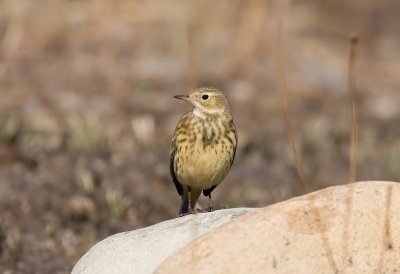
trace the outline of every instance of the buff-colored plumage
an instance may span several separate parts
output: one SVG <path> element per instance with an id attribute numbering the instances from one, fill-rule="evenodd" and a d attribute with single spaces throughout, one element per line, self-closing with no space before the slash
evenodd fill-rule
<path id="1" fill-rule="evenodd" d="M 193 111 L 185 114 L 180 120 L 175 131 L 172 141 L 171 148 L 170 172 L 178 192 L 182 197 L 182 202 L 180 210 L 180 214 L 191 213 L 195 206 L 199 196 L 202 192 L 210 198 L 210 210 L 212 209 L 211 200 L 211 193 L 216 186 L 222 181 L 227 174 L 233 162 L 235 154 L 237 142 L 237 135 L 230 108 L 228 101 L 223 92 L 213 88 L 198 88 L 189 95 L 179 95 L 174 97 L 190 102 L 194 107 Z"/>

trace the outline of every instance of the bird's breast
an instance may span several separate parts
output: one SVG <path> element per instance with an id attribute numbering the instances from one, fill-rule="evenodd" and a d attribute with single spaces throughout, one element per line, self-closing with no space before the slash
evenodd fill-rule
<path id="1" fill-rule="evenodd" d="M 232 144 L 235 137 L 235 132 L 229 133 L 227 127 L 223 122 L 216 120 L 206 121 L 208 120 L 198 120 L 188 127 L 185 133 L 187 142 L 186 144 L 182 143 L 177 146 L 179 146 L 177 155 L 180 159 L 181 164 L 177 173 L 179 180 L 184 184 L 194 187 L 204 189 L 219 184 L 229 171 L 233 159 L 234 151 L 236 144 Z"/>

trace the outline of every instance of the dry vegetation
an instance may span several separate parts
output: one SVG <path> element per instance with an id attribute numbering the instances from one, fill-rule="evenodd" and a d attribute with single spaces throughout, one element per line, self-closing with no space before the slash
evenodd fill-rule
<path id="1" fill-rule="evenodd" d="M 357 180 L 400 180 L 400 140 L 400 37 L 400 2 L 394 0 L 372 1 L 312 1 L 235 1 L 130 1 L 5 0 L 0 2 L 0 273 L 68 273 L 77 259 L 94 243 L 111 234 L 150 225 L 177 216 L 179 199 L 169 176 L 169 142 L 178 119 L 189 107 L 172 99 L 173 95 L 185 92 L 194 81 L 187 73 L 194 70 L 198 86 L 211 85 L 225 90 L 230 98 L 239 134 L 239 148 L 234 166 L 223 184 L 216 189 L 214 199 L 216 207 L 262 206 L 302 194 L 304 190 L 296 174 L 296 168 L 287 143 L 278 90 L 279 82 L 275 64 L 274 43 L 276 21 L 283 18 L 286 74 L 289 110 L 296 140 L 312 190 L 347 182 L 348 171 L 351 119 L 347 96 L 348 33 L 356 31 L 361 38 L 357 60 L 357 101 L 359 125 Z M 195 26 L 195 35 L 192 60 L 188 57 L 187 26 Z M 188 70 L 188 63 L 197 65 Z"/>

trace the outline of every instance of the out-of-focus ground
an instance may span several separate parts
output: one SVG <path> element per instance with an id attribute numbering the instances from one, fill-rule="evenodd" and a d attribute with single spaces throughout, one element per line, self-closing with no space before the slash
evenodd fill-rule
<path id="1" fill-rule="evenodd" d="M 349 33 L 357 32 L 361 38 L 357 55 L 357 97 L 359 136 L 357 180 L 400 180 L 400 2 L 396 0 L 268 1 L 138 1 L 122 0 L 116 1 L 14 0 L 0 2 L 0 273 L 68 273 L 76 261 L 91 245 L 113 233 L 140 228 L 177 216 L 180 199 L 169 176 L 169 146 L 171 137 L 180 116 L 191 108 L 183 102 L 172 99 L 173 95 L 187 92 L 188 72 L 187 25 L 195 26 L 195 55 L 197 86 L 214 86 L 225 91 L 230 99 L 239 136 L 237 157 L 229 175 L 214 192 L 214 207 L 260 207 L 304 193 L 287 142 L 284 122 L 281 111 L 275 60 L 276 22 L 283 17 L 287 86 L 289 97 L 289 108 L 296 139 L 313 190 L 347 182 L 350 135 L 350 118 L 347 95 L 347 66 L 349 50 Z M 202 198 L 201 204 L 206 205 L 207 199 Z"/>

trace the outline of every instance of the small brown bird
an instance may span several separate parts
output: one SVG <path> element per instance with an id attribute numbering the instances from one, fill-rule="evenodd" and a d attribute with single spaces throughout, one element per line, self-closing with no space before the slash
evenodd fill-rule
<path id="1" fill-rule="evenodd" d="M 211 193 L 221 182 L 229 171 L 234 160 L 237 143 L 237 135 L 230 108 L 229 103 L 224 93 L 217 89 L 208 87 L 194 90 L 190 95 L 178 95 L 173 97 L 184 100 L 192 104 L 194 108 L 191 112 L 186 113 L 180 120 L 176 128 L 172 141 L 170 153 L 170 172 L 178 193 L 182 198 L 179 214 L 193 213 L 198 199 L 202 191 L 204 195 L 209 197 L 209 206 L 208 210 L 212 211 Z"/>

